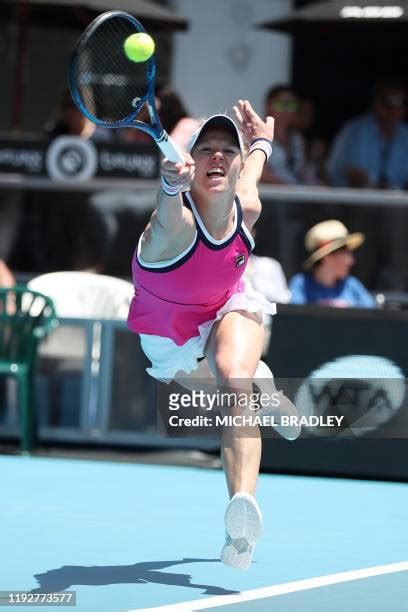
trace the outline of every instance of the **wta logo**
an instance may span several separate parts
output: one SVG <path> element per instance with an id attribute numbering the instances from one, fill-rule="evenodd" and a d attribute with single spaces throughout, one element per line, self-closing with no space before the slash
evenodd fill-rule
<path id="1" fill-rule="evenodd" d="M 315 416 L 340 415 L 345 417 L 342 422 L 343 432 L 339 434 L 346 437 L 360 437 L 383 427 L 400 412 L 406 393 L 406 380 L 399 366 L 388 358 L 369 355 L 347 355 L 326 363 L 312 372 L 302 383 L 297 392 L 295 402 L 300 415 L 308 417 Z M 326 428 L 307 428 L 310 433 L 321 436 L 330 435 Z M 331 434 L 339 436 L 338 431 Z"/>

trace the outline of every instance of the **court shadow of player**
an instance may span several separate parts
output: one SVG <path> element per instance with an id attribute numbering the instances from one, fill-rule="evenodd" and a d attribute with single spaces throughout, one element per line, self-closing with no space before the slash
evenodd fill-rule
<path id="1" fill-rule="evenodd" d="M 160 584 L 182 586 L 194 589 L 204 589 L 202 594 L 215 595 L 225 595 L 239 592 L 211 585 L 191 583 L 192 575 L 157 571 L 172 566 L 191 563 L 219 562 L 219 559 L 184 558 L 180 560 L 142 562 L 131 565 L 117 566 L 64 566 L 58 569 L 53 569 L 41 574 L 34 574 L 35 578 L 39 584 L 38 588 L 32 590 L 31 593 L 44 592 L 53 592 L 66 590 L 75 585 L 91 585 L 95 586 L 126 583 L 137 584 L 155 583 Z"/>

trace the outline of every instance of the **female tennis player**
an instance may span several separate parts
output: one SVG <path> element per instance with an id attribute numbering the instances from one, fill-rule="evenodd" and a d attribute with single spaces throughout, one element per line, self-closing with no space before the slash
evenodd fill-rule
<path id="1" fill-rule="evenodd" d="M 274 128 L 274 118 L 261 119 L 246 100 L 240 100 L 233 108 L 238 125 L 226 115 L 215 115 L 206 120 L 193 134 L 184 163 L 162 162 L 161 188 L 158 196 L 157 207 L 141 237 L 132 265 L 135 291 L 128 318 L 129 327 L 140 334 L 142 348 L 153 365 L 146 371 L 159 380 L 179 379 L 182 385 L 203 376 L 214 376 L 216 384 L 232 393 L 252 392 L 254 377 L 261 391 L 276 393 L 271 372 L 260 359 L 263 343 L 262 313 L 276 313 L 275 305 L 268 302 L 258 293 L 249 292 L 242 279 L 249 255 L 254 245 L 250 232 L 262 211 L 257 186 L 265 162 L 271 153 Z M 245 570 L 251 563 L 254 545 L 263 530 L 261 512 L 254 497 L 261 456 L 261 438 L 258 426 L 235 426 L 223 428 L 221 456 L 231 500 L 225 513 L 226 541 L 221 553 L 221 560 L 231 566 Z M 297 415 L 295 407 L 282 395 L 282 401 L 272 409 L 277 418 L 282 414 Z M 276 428 L 286 439 L 295 439 L 299 434 L 299 426 Z M 242 414 L 242 407 L 219 408 L 223 414 Z M 247 156 L 242 138 L 250 144 Z"/>

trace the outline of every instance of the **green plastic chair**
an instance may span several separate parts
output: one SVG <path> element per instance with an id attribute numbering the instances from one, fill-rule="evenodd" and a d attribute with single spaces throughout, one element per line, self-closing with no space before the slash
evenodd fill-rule
<path id="1" fill-rule="evenodd" d="M 38 430 L 34 388 L 34 372 L 39 341 L 58 325 L 53 303 L 50 298 L 42 294 L 31 290 L 24 286 L 17 286 L 10 288 L 0 288 L 0 375 L 13 376 L 17 381 L 18 385 L 21 431 L 21 448 L 23 452 L 30 452 L 36 446 L 38 439 Z"/>

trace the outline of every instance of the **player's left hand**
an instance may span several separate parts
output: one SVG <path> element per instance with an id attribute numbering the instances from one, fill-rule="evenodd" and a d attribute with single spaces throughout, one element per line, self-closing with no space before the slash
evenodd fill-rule
<path id="1" fill-rule="evenodd" d="M 270 116 L 266 117 L 266 121 L 262 120 L 252 107 L 248 100 L 238 100 L 237 105 L 232 107 L 238 124 L 242 133 L 244 139 L 249 146 L 253 140 L 257 138 L 264 138 L 272 141 L 274 136 L 274 118 Z"/>

